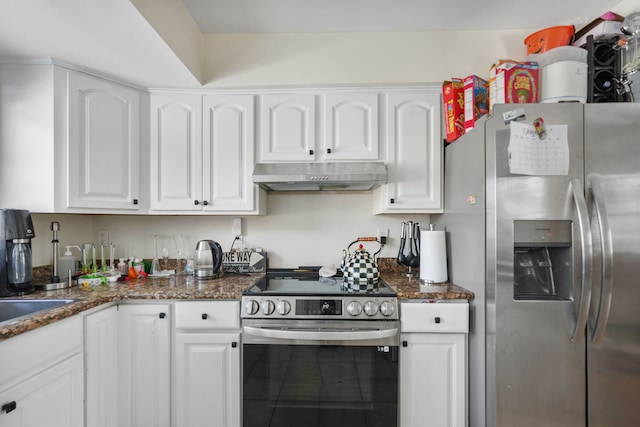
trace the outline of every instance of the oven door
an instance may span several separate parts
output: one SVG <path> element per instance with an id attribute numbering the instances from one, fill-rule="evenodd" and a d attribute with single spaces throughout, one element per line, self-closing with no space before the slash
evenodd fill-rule
<path id="1" fill-rule="evenodd" d="M 344 321 L 279 321 L 248 320 L 243 322 L 243 427 L 283 427 L 287 426 L 318 427 L 373 427 L 397 427 L 398 373 L 398 322 Z"/>

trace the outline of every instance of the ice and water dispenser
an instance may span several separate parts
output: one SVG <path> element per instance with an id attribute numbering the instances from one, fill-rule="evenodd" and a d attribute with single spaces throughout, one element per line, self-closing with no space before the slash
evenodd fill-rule
<path id="1" fill-rule="evenodd" d="M 572 235 L 572 222 L 565 220 L 546 220 L 542 221 L 518 220 L 514 223 L 514 300 L 545 301 L 573 301 Z"/>

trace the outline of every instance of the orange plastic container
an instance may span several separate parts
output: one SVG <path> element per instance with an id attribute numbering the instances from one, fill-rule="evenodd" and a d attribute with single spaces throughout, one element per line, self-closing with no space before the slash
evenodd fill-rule
<path id="1" fill-rule="evenodd" d="M 566 26 L 560 26 L 550 27 L 536 32 L 525 38 L 524 43 L 527 47 L 527 54 L 537 54 L 542 53 L 559 46 L 569 45 L 575 32 L 575 29 L 573 25 L 568 25 Z"/>

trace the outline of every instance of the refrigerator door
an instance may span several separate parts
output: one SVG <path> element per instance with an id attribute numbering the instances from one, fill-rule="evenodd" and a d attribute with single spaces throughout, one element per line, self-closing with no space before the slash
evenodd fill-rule
<path id="1" fill-rule="evenodd" d="M 584 335 L 579 333 L 573 341 L 581 301 L 583 230 L 580 229 L 576 197 L 583 199 L 583 106 L 578 104 L 512 105 L 497 106 L 486 126 L 487 263 L 486 268 L 487 354 L 487 426 L 509 426 L 530 427 L 546 426 L 585 427 L 586 364 Z M 562 298 L 546 298 L 516 299 L 514 270 L 516 230 L 523 228 L 536 232 L 540 229 L 534 224 L 560 224 L 569 236 L 570 244 L 564 247 L 566 259 L 552 261 L 553 268 L 568 270 L 557 278 L 553 286 L 566 289 Z M 546 126 L 567 125 L 569 152 L 569 175 L 515 175 L 510 172 L 508 148 L 510 141 L 510 125 L 504 123 L 503 112 L 523 107 L 526 117 L 522 122 L 530 125 L 538 118 L 542 118 Z M 527 247 L 525 238 L 521 250 L 536 250 Z M 517 255 L 521 259 L 534 259 Z"/>
<path id="2" fill-rule="evenodd" d="M 587 198 L 592 214 L 591 218 L 594 240 L 594 276 L 593 297 L 587 334 L 588 346 L 588 413 L 590 427 L 623 427 L 640 425 L 639 397 L 640 379 L 640 289 L 638 282 L 638 268 L 640 257 L 640 104 L 587 104 L 585 111 L 585 165 Z"/>

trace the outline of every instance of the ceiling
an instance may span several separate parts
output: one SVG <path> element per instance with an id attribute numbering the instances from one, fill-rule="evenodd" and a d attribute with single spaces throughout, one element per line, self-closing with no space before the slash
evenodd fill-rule
<path id="1" fill-rule="evenodd" d="M 533 2 L 529 0 L 361 0 L 181 0 L 203 33 L 245 33 L 378 32 L 451 30 L 540 29 L 557 25 L 583 25 L 613 8 L 622 0 L 537 0 Z"/>
<path id="2" fill-rule="evenodd" d="M 573 24 L 579 27 L 616 6 L 633 10 L 640 9 L 640 0 L 487 0 L 191 0 L 0 0 L 0 58 L 15 57 L 53 58 L 144 87 L 161 88 L 200 88 L 202 84 L 145 17 L 132 3 L 144 3 L 149 13 L 161 9 L 163 5 L 178 6 L 183 13 L 182 2 L 203 34 L 218 33 L 377 32 L 451 30 L 517 29 L 538 29 L 561 24 Z M 169 15 L 168 26 L 173 25 Z"/>

